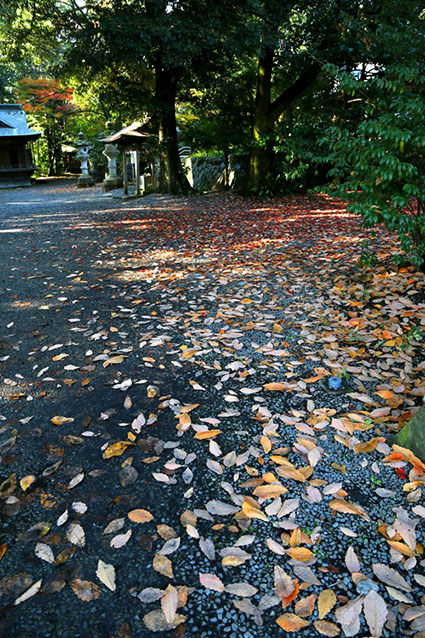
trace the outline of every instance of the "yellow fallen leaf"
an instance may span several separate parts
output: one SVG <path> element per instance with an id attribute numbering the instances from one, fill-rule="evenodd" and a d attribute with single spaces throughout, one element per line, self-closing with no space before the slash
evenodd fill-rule
<path id="1" fill-rule="evenodd" d="M 222 564 L 225 566 L 239 566 L 243 564 L 246 561 L 238 557 L 231 555 L 228 556 L 224 557 L 222 560 Z"/>
<path id="2" fill-rule="evenodd" d="M 292 547 L 285 552 L 293 559 L 302 562 L 310 560 L 311 558 L 315 558 L 315 554 L 307 548 L 301 547 Z"/>
<path id="3" fill-rule="evenodd" d="M 36 480 L 34 476 L 32 475 L 25 475 L 20 481 L 20 485 L 21 489 L 25 492 L 34 482 Z"/>
<path id="4" fill-rule="evenodd" d="M 55 416 L 51 419 L 51 423 L 55 425 L 61 425 L 68 422 L 74 422 L 74 418 L 62 416 Z"/>
<path id="5" fill-rule="evenodd" d="M 263 448 L 264 452 L 267 454 L 272 449 L 272 445 L 270 440 L 267 436 L 263 435 L 260 439 L 260 443 Z"/>
<path id="6" fill-rule="evenodd" d="M 128 446 L 133 445 L 130 441 L 119 441 L 114 443 L 107 447 L 103 453 L 103 458 L 108 459 L 115 456 L 121 456 Z"/>
<path id="7" fill-rule="evenodd" d="M 264 499 L 268 499 L 275 498 L 287 492 L 287 488 L 279 484 L 270 484 L 266 485 L 262 485 L 255 488 L 253 492 L 254 496 L 259 497 Z"/>
<path id="8" fill-rule="evenodd" d="M 407 556 L 411 557 L 416 555 L 416 552 L 409 547 L 409 546 L 402 542 L 395 541 L 387 539 L 387 543 L 394 549 L 404 555 Z"/>
<path id="9" fill-rule="evenodd" d="M 194 438 L 201 440 L 204 440 L 214 438 L 220 434 L 222 433 L 222 431 L 218 429 L 213 429 L 215 430 L 209 430 L 198 432 L 195 434 Z"/>
<path id="10" fill-rule="evenodd" d="M 268 522 L 269 520 L 267 516 L 258 508 L 255 507 L 245 500 L 242 506 L 242 511 L 244 515 L 248 518 L 253 519 L 257 519 L 262 520 Z"/>
<path id="11" fill-rule="evenodd" d="M 335 605 L 337 600 L 336 595 L 333 590 L 329 589 L 325 589 L 320 592 L 318 600 L 318 605 L 319 619 L 323 619 L 332 609 Z"/>
<path id="12" fill-rule="evenodd" d="M 128 517 L 131 521 L 139 523 L 143 523 L 151 521 L 153 519 L 153 515 L 148 511 L 144 509 L 136 509 L 129 512 L 128 513 Z"/>
<path id="13" fill-rule="evenodd" d="M 1 545 L 0 543 L 0 561 L 4 555 L 5 554 L 7 550 L 7 546 L 6 543 L 2 543 Z"/>
<path id="14" fill-rule="evenodd" d="M 355 445 L 355 448 L 354 448 L 357 453 L 366 453 L 371 451 L 375 449 L 377 444 L 380 442 L 384 442 L 386 438 L 382 437 L 374 437 L 368 441 L 359 443 Z"/>
<path id="15" fill-rule="evenodd" d="M 105 368 L 109 366 L 110 365 L 119 364 L 123 362 L 125 358 L 125 355 L 117 355 L 110 358 L 103 363 L 103 368 Z"/>

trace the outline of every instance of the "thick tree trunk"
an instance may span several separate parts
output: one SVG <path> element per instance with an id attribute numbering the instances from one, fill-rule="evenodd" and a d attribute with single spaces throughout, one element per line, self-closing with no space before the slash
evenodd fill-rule
<path id="1" fill-rule="evenodd" d="M 251 153 L 249 169 L 249 181 L 248 185 L 250 190 L 258 191 L 271 165 L 273 152 L 272 149 L 271 140 L 267 139 L 273 129 L 273 123 L 269 114 L 270 104 L 271 79 L 273 66 L 273 50 L 267 50 L 263 56 L 259 59 L 257 71 L 257 85 L 253 132 L 254 138 L 254 145 Z"/>
<path id="2" fill-rule="evenodd" d="M 160 147 L 160 165 L 159 188 L 160 192 L 167 193 L 183 194 L 190 192 L 191 188 L 189 183 L 185 176 L 179 155 L 178 148 L 175 109 L 175 104 L 177 88 L 177 73 L 173 70 L 163 70 L 159 64 L 156 68 L 156 94 L 158 113 L 158 127 Z"/>
<path id="3" fill-rule="evenodd" d="M 274 50 L 266 49 L 264 53 L 259 59 L 257 73 L 257 86 L 253 132 L 254 138 L 254 145 L 251 151 L 248 188 L 253 191 L 258 191 L 265 179 L 273 161 L 273 142 L 272 135 L 279 117 L 291 108 L 296 100 L 309 88 L 316 78 L 321 68 L 315 63 L 300 74 L 301 75 L 272 102 L 271 92 Z"/>

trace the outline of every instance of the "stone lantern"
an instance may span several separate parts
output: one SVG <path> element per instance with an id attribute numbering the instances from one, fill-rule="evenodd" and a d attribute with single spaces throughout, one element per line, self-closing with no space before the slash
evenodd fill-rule
<path id="1" fill-rule="evenodd" d="M 92 186 L 94 182 L 92 177 L 89 173 L 88 165 L 90 145 L 84 138 L 82 132 L 80 132 L 78 138 L 77 142 L 74 144 L 77 148 L 77 153 L 76 158 L 80 161 L 81 165 L 81 174 L 78 179 L 77 183 L 78 187 L 85 187 Z"/>
<path id="2" fill-rule="evenodd" d="M 103 191 L 107 191 L 116 189 L 122 187 L 123 182 L 121 177 L 117 176 L 117 166 L 116 162 L 117 156 L 121 153 L 118 149 L 115 144 L 110 143 L 106 143 L 103 152 L 108 161 L 107 175 L 103 182 Z"/>

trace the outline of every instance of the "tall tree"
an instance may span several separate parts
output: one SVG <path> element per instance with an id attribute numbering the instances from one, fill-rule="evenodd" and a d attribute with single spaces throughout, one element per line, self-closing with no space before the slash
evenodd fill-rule
<path id="1" fill-rule="evenodd" d="M 70 118 L 77 111 L 73 100 L 73 93 L 72 89 L 64 87 L 56 80 L 51 78 L 24 78 L 18 82 L 17 91 L 17 96 L 27 114 L 37 129 L 41 129 L 47 146 L 47 160 L 48 166 L 47 171 L 50 176 L 61 174 L 61 144 L 66 140 L 67 128 Z"/>
<path id="2" fill-rule="evenodd" d="M 160 187 L 162 191 L 179 192 L 187 191 L 189 187 L 179 159 L 175 112 L 176 98 L 182 82 L 208 63 L 210 59 L 218 54 L 223 30 L 231 16 L 228 2 L 211 3 L 206 0 L 111 0 L 107 2 L 89 0 L 83 5 L 74 0 L 63 2 L 56 0 L 10 0 L 8 11 L 8 23 L 18 36 L 25 30 L 27 38 L 35 37 L 38 30 L 47 29 L 46 25 L 53 25 L 62 48 L 57 67 L 63 72 L 78 74 L 81 68 L 82 75 L 96 77 L 107 68 L 120 65 L 131 73 L 136 69 L 142 69 L 145 76 L 151 74 L 155 82 L 148 82 L 139 95 L 140 111 L 148 110 L 157 129 L 160 145 L 161 169 Z M 27 29 L 28 23 L 32 25 L 32 32 Z M 115 80 L 120 86 L 120 75 Z"/>
<path id="3" fill-rule="evenodd" d="M 255 191 L 260 190 L 273 166 L 275 134 L 280 119 L 289 117 L 296 102 L 316 85 L 320 79 L 323 66 L 332 61 L 345 68 L 353 68 L 361 58 L 365 44 L 361 37 L 361 20 L 367 13 L 364 3 L 359 0 L 318 0 L 314 1 L 298 0 L 251 0 L 247 9 L 252 16 L 258 39 L 257 45 L 258 59 L 255 110 L 253 125 L 253 144 L 250 163 L 250 188 Z"/>

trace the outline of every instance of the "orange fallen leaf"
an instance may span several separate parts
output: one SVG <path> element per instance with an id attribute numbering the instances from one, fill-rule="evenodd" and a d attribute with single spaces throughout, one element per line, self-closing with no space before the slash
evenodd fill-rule
<path id="1" fill-rule="evenodd" d="M 74 418 L 61 416 L 55 416 L 51 419 L 51 423 L 55 425 L 61 425 L 65 423 L 72 422 L 74 422 Z"/>
<path id="2" fill-rule="evenodd" d="M 108 459 L 115 456 L 121 456 L 128 446 L 133 445 L 133 443 L 129 441 L 119 441 L 113 444 L 112 444 L 105 449 L 103 453 L 103 458 Z"/>
<path id="3" fill-rule="evenodd" d="M 298 579 L 294 579 L 293 581 L 294 585 L 294 589 L 292 593 L 285 597 L 282 597 L 282 608 L 285 609 L 298 595 L 300 588 L 298 581 Z"/>
<path id="4" fill-rule="evenodd" d="M 263 388 L 270 391 L 285 391 L 286 389 L 286 385 L 282 383 L 276 382 L 272 382 L 263 385 Z"/>
<path id="5" fill-rule="evenodd" d="M 215 438 L 217 436 L 222 433 L 222 431 L 218 429 L 214 429 L 216 430 L 209 430 L 198 432 L 195 434 L 194 438 L 195 438 L 199 440 L 203 440 Z"/>
<path id="6" fill-rule="evenodd" d="M 284 613 L 276 619 L 276 623 L 285 631 L 290 632 L 295 632 L 308 626 L 310 623 L 297 615 L 292 613 Z"/>
<path id="7" fill-rule="evenodd" d="M 394 397 L 394 394 L 390 391 L 386 389 L 382 390 L 381 390 L 374 393 L 375 394 L 386 400 L 390 399 Z"/>
<path id="8" fill-rule="evenodd" d="M 343 499 L 333 499 L 329 504 L 330 508 L 336 511 L 349 514 L 358 515 L 365 519 L 366 521 L 370 522 L 371 520 L 369 516 L 361 506 L 349 502 Z"/>
<path id="9" fill-rule="evenodd" d="M 151 521 L 153 519 L 153 515 L 148 511 L 144 509 L 136 509 L 129 512 L 128 513 L 128 517 L 131 521 L 139 523 L 143 523 Z"/>
<path id="10" fill-rule="evenodd" d="M 4 555 L 5 554 L 7 550 L 7 546 L 6 543 L 2 543 L 1 545 L 0 543 L 0 561 Z"/>
<path id="11" fill-rule="evenodd" d="M 266 454 L 269 453 L 272 448 L 272 445 L 270 440 L 267 436 L 263 435 L 260 439 L 260 443 L 263 448 L 263 449 Z"/>
<path id="12" fill-rule="evenodd" d="M 315 554 L 310 550 L 306 548 L 302 547 L 292 547 L 285 552 L 293 559 L 302 562 L 310 560 L 311 558 L 315 558 Z"/>

